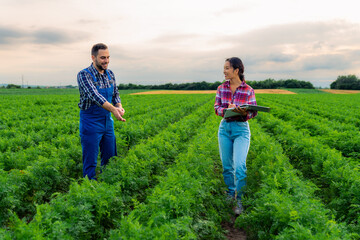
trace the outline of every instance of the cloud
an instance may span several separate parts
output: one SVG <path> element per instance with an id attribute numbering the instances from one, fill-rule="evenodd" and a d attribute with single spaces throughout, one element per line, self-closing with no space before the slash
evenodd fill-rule
<path id="1" fill-rule="evenodd" d="M 10 45 L 21 45 L 30 43 L 35 44 L 56 44 L 71 43 L 76 42 L 81 40 L 90 34 L 85 33 L 81 33 L 69 31 L 64 30 L 55 28 L 51 29 L 44 28 L 32 30 L 27 30 L 9 27 L 0 26 L 0 44 L 5 45 L 3 44 Z"/>
<path id="2" fill-rule="evenodd" d="M 63 31 L 55 30 L 43 29 L 41 30 L 35 31 L 30 34 L 32 41 L 37 44 L 50 44 L 63 43 L 67 43 L 71 42 L 75 40 L 74 37 Z"/>
<path id="3" fill-rule="evenodd" d="M 11 43 L 12 40 L 18 38 L 22 36 L 23 35 L 19 32 L 15 30 L 3 27 L 0 26 L 0 44 L 6 44 Z"/>
<path id="4" fill-rule="evenodd" d="M 268 60 L 272 62 L 283 62 L 281 63 L 291 62 L 296 59 L 296 56 L 291 54 L 275 53 L 271 53 L 273 54 L 268 55 Z"/>
<path id="5" fill-rule="evenodd" d="M 164 34 L 154 38 L 143 46 L 135 49 L 127 48 L 112 49 L 111 53 L 115 58 L 113 62 L 120 64 L 113 67 L 121 75 L 120 79 L 126 82 L 143 83 L 156 84 L 156 81 L 180 82 L 189 79 L 196 81 L 206 81 L 213 82 L 222 80 L 222 66 L 226 57 L 239 56 L 245 64 L 245 73 L 248 80 L 263 80 L 267 78 L 283 79 L 292 78 L 311 81 L 317 86 L 320 84 L 324 86 L 337 76 L 350 69 L 356 68 L 357 57 L 360 53 L 359 32 L 355 30 L 360 25 L 341 21 L 333 21 L 329 22 L 309 22 L 274 25 L 240 34 L 221 37 L 215 36 L 207 36 L 189 33 Z M 319 72 L 324 79 L 320 78 Z"/>
<path id="6" fill-rule="evenodd" d="M 353 24 L 345 21 L 337 20 L 322 22 L 307 22 L 273 25 L 258 29 L 248 32 L 241 36 L 246 42 L 250 42 L 257 45 L 260 44 L 271 45 L 294 44 L 319 43 L 320 40 L 323 43 L 331 42 L 332 43 L 353 43 L 360 40 L 360 35 L 359 24 Z"/>
<path id="7" fill-rule="evenodd" d="M 319 69 L 338 70 L 342 70 L 347 69 L 351 67 L 351 60 L 347 59 L 346 56 L 337 54 L 329 54 L 325 55 L 315 56 L 308 57 L 304 59 L 303 70 L 308 71 L 316 70 Z"/>
<path id="8" fill-rule="evenodd" d="M 355 24 L 344 21 L 331 21 L 327 22 L 306 22 L 277 25 L 273 25 L 251 31 L 233 36 L 226 36 L 213 41 L 227 42 L 234 53 L 238 53 L 239 57 L 243 58 L 244 62 L 248 64 L 248 68 L 254 71 L 271 73 L 276 72 L 293 72 L 299 75 L 307 71 L 326 69 L 333 71 L 344 71 L 355 65 L 353 61 L 358 61 L 356 57 L 359 53 L 360 49 L 360 24 Z"/>
<path id="9" fill-rule="evenodd" d="M 182 33 L 183 34 L 178 33 L 170 34 L 172 33 L 168 34 L 165 34 L 158 36 L 154 38 L 149 42 L 157 44 L 163 44 L 170 45 L 175 44 L 177 45 L 184 42 L 195 41 L 193 40 L 200 37 L 200 35 L 194 34 L 190 34 Z"/>

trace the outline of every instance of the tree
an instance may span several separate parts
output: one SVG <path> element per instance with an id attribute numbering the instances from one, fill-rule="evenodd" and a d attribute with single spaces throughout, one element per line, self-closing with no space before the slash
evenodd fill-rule
<path id="1" fill-rule="evenodd" d="M 17 88 L 21 88 L 21 86 L 19 85 L 12 84 L 8 84 L 6 88 L 11 89 Z"/>
<path id="2" fill-rule="evenodd" d="M 360 80 L 354 75 L 350 75 L 344 76 L 344 75 L 342 76 L 338 76 L 337 80 L 331 83 L 330 86 L 331 89 L 339 89 L 356 90 L 360 90 Z"/>

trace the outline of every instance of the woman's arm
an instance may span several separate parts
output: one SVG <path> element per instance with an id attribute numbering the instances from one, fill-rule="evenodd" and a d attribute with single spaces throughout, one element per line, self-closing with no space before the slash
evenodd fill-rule
<path id="1" fill-rule="evenodd" d="M 223 117 L 224 117 L 224 109 L 226 108 L 222 107 L 221 90 L 221 85 L 220 85 L 217 90 L 217 93 L 216 94 L 214 107 L 216 115 Z"/>
<path id="2" fill-rule="evenodd" d="M 254 105 L 258 105 L 257 104 L 254 91 L 255 90 L 251 89 L 249 95 L 248 100 L 248 104 Z M 254 117 L 258 114 L 257 111 L 248 111 L 248 113 L 246 119 L 248 120 Z"/>

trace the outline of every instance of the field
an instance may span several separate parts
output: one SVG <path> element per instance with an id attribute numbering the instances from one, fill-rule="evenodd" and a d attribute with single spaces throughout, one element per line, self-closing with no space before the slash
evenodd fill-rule
<path id="1" fill-rule="evenodd" d="M 217 142 L 217 131 L 221 118 L 213 114 L 214 94 L 147 94 L 133 95 L 131 91 L 122 92 L 121 99 L 126 112 L 126 122 L 115 122 L 115 131 L 119 156 L 113 158 L 102 172 L 98 171 L 99 182 L 83 179 L 79 127 L 78 92 L 74 90 L 35 90 L 0 91 L 0 239 L 226 239 L 228 226 L 245 231 L 247 239 L 360 239 L 360 174 L 359 170 L 360 148 L 360 113 L 359 109 L 360 94 L 322 94 L 300 91 L 295 94 L 263 94 L 258 92 L 256 96 L 258 105 L 271 107 L 271 113 L 260 113 L 256 118 L 249 121 L 251 130 L 251 144 L 247 161 L 248 174 L 246 194 L 244 202 L 245 212 L 232 223 L 232 207 L 226 202 Z"/>
<path id="2" fill-rule="evenodd" d="M 130 93 L 135 95 L 150 94 L 211 94 L 211 93 L 215 94 L 216 92 L 216 90 L 197 90 L 199 91 L 193 90 L 160 90 L 156 91 L 149 91 L 132 93 Z M 262 93 L 271 94 L 296 94 L 290 90 L 280 89 L 255 89 L 255 93 L 264 94 Z"/>

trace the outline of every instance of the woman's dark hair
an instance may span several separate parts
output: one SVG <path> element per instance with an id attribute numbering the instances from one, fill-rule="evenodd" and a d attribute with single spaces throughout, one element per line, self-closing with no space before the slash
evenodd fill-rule
<path id="1" fill-rule="evenodd" d="M 109 48 L 105 45 L 106 44 L 100 43 L 93 45 L 91 52 L 91 56 L 92 55 L 96 57 L 98 54 L 98 52 L 101 48 L 101 50 L 105 50 Z"/>
<path id="2" fill-rule="evenodd" d="M 240 69 L 239 70 L 238 74 L 241 81 L 245 81 L 244 74 L 244 66 L 240 58 L 236 57 L 231 57 L 233 58 L 229 58 L 225 60 L 229 62 L 231 67 L 233 67 L 234 71 L 236 69 Z"/>

